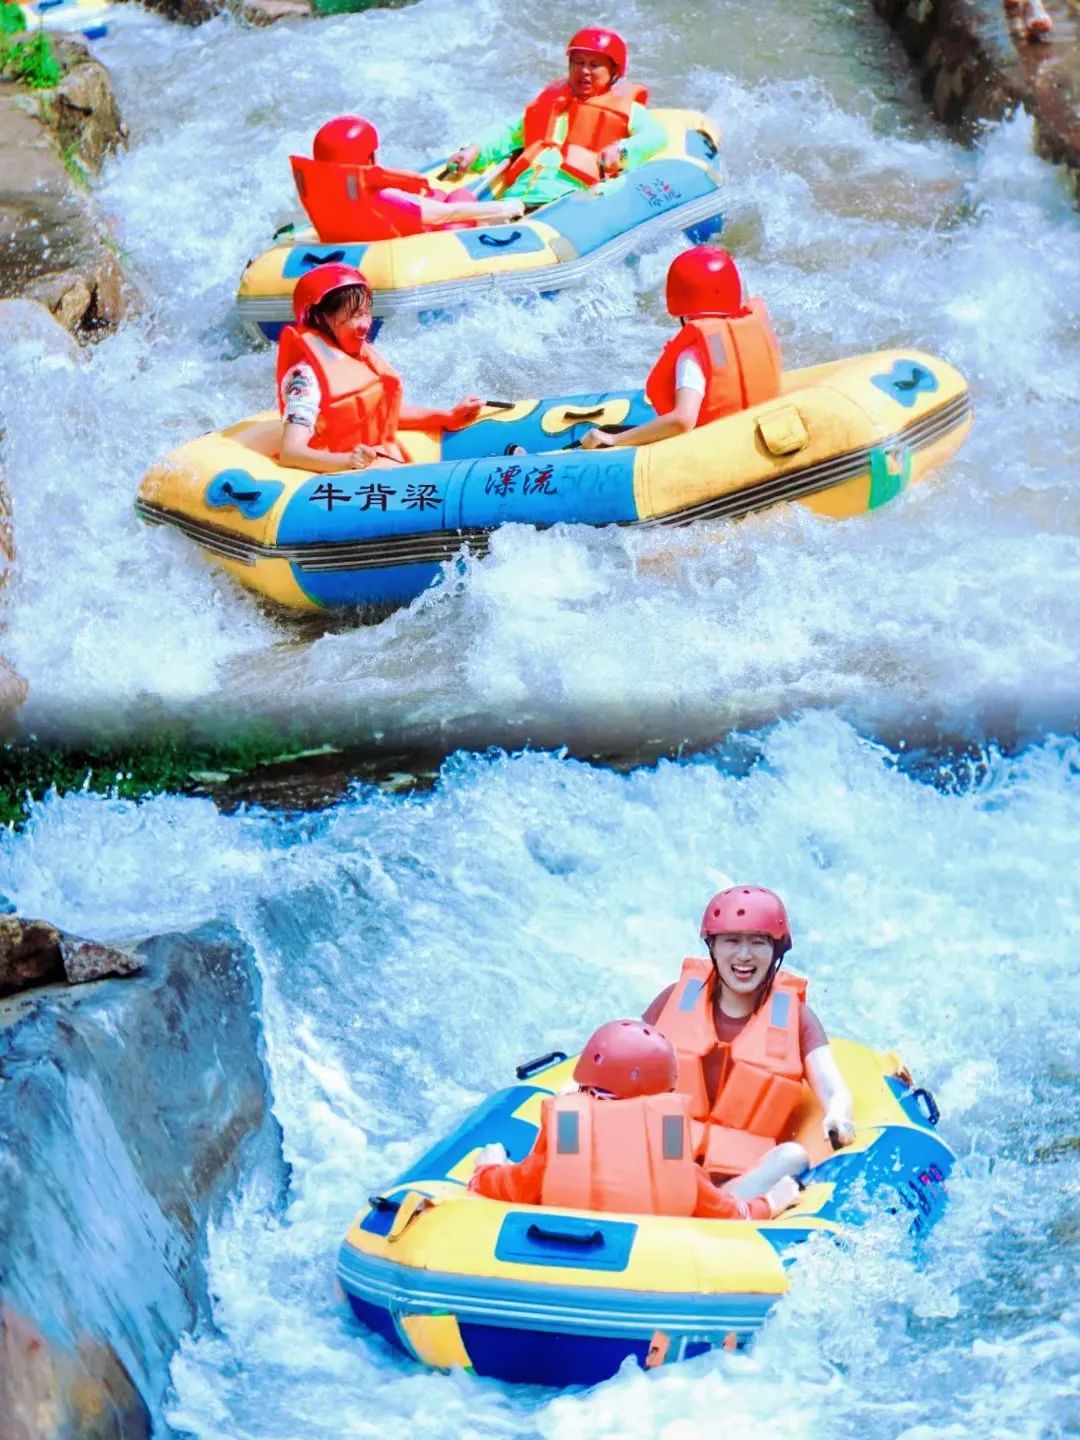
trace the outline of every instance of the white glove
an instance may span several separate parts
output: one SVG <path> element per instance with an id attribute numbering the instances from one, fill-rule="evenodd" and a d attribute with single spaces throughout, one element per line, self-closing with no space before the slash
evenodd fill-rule
<path id="1" fill-rule="evenodd" d="M 485 1145 L 478 1150 L 474 1163 L 474 1171 L 486 1165 L 507 1163 L 509 1157 L 505 1147 L 500 1143 L 496 1142 Z"/>
<path id="2" fill-rule="evenodd" d="M 855 1137 L 855 1126 L 846 1108 L 831 1109 L 826 1113 L 823 1123 L 823 1135 L 827 1141 L 841 1147 L 851 1144 Z"/>

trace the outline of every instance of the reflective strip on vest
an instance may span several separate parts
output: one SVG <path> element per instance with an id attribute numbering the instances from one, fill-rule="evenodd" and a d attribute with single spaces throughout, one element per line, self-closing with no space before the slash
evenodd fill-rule
<path id="1" fill-rule="evenodd" d="M 575 1113 L 559 1112 L 557 1116 L 557 1134 L 556 1149 L 559 1154 L 578 1154 L 580 1147 L 580 1133 L 579 1116 Z"/>
<path id="2" fill-rule="evenodd" d="M 686 983 L 683 994 L 679 1002 L 678 1008 L 680 1012 L 689 1012 L 694 1010 L 702 991 L 705 987 L 706 981 L 690 979 Z"/>
<path id="3" fill-rule="evenodd" d="M 663 1116 L 663 1130 L 662 1151 L 664 1160 L 679 1160 L 683 1158 L 685 1146 L 684 1141 L 686 1126 L 685 1122 L 681 1117 L 673 1115 Z"/>

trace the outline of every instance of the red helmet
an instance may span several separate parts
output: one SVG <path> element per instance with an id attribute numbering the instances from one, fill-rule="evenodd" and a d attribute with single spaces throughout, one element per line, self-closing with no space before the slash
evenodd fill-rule
<path id="1" fill-rule="evenodd" d="M 774 892 L 763 887 L 751 886 L 736 886 L 718 893 L 708 902 L 702 920 L 700 934 L 704 941 L 715 935 L 747 932 L 767 934 L 780 946 L 779 955 L 783 956 L 791 947 L 789 922 L 783 902 Z"/>
<path id="2" fill-rule="evenodd" d="M 351 266 L 339 263 L 326 263 L 315 267 L 300 278 L 293 292 L 293 312 L 297 324 L 303 325 L 309 309 L 318 304 L 334 291 L 348 286 L 361 285 L 370 292 L 370 284 L 360 271 Z"/>
<path id="3" fill-rule="evenodd" d="M 625 73 L 628 61 L 628 53 L 626 43 L 621 36 L 612 30 L 596 27 L 586 27 L 576 32 L 567 46 L 567 55 L 576 50 L 600 54 L 611 61 L 615 68 L 614 79 L 620 79 Z"/>
<path id="4" fill-rule="evenodd" d="M 619 1020 L 602 1025 L 584 1045 L 572 1077 L 580 1085 L 606 1091 L 619 1100 L 669 1092 L 675 1088 L 677 1077 L 677 1060 L 674 1048 L 659 1031 L 636 1020 Z"/>
<path id="5" fill-rule="evenodd" d="M 676 257 L 669 268 L 666 286 L 667 310 L 674 317 L 692 317 L 738 315 L 745 309 L 741 277 L 732 256 L 725 249 L 711 245 L 699 245 L 686 250 Z"/>
<path id="6" fill-rule="evenodd" d="M 316 133 L 313 144 L 313 157 L 316 161 L 341 164 L 371 165 L 380 141 L 374 125 L 363 117 L 348 115 L 343 115 L 328 121 Z"/>

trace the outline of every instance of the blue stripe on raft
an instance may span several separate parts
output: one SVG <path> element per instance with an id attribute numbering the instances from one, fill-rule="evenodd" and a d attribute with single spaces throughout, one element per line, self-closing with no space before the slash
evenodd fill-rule
<path id="1" fill-rule="evenodd" d="M 492 457 L 482 460 L 416 465 L 312 476 L 298 486 L 281 516 L 276 544 L 332 543 L 470 529 L 491 529 L 512 522 L 549 526 L 560 522 L 603 524 L 636 520 L 633 449 L 594 452 L 576 451 L 544 456 Z"/>
<path id="2" fill-rule="evenodd" d="M 839 1151 L 808 1171 L 804 1179 L 810 1182 L 832 1182 L 835 1187 L 833 1195 L 816 1213 L 822 1219 L 858 1225 L 866 1213 L 850 1203 L 856 1184 L 869 1196 L 882 1195 L 887 1199 L 895 1198 L 912 1213 L 913 1230 L 924 1234 L 942 1215 L 946 1196 L 945 1183 L 953 1163 L 953 1155 L 946 1145 L 925 1125 L 913 1126 L 884 1126 L 868 1150 L 859 1152 Z M 934 1169 L 942 1179 L 934 1178 Z"/>
<path id="3" fill-rule="evenodd" d="M 478 1323 L 524 1325 L 543 1331 L 622 1335 L 633 1339 L 650 1337 L 656 1328 L 663 1328 L 671 1337 L 688 1335 L 719 1344 L 732 1329 L 746 1332 L 758 1329 L 779 1296 L 775 1294 L 642 1291 L 556 1284 L 491 1276 L 448 1273 L 426 1268 L 415 1268 L 360 1252 L 346 1241 L 339 1249 L 337 1275 L 346 1293 L 401 1314 L 432 1314 L 449 1312 Z"/>
<path id="4" fill-rule="evenodd" d="M 520 1160 L 530 1151 L 537 1132 L 536 1125 L 515 1117 L 514 1112 L 537 1091 L 538 1087 L 521 1085 L 496 1092 L 457 1128 L 427 1152 L 386 1189 L 392 1191 L 406 1185 L 447 1178 L 449 1174 L 472 1150 L 485 1143 L 503 1143 L 512 1161 Z"/>
<path id="5" fill-rule="evenodd" d="M 542 427 L 544 416 L 556 411 L 587 413 L 619 400 L 628 401 L 630 409 L 622 424 L 635 426 L 655 417 L 655 412 L 641 391 L 602 392 L 545 399 L 526 415 L 512 421 L 485 419 L 458 432 L 449 432 L 443 435 L 442 454 L 444 460 L 504 455 L 507 445 L 520 445 L 530 456 L 548 452 L 559 453 L 586 433 L 594 422 L 588 420 L 568 425 L 556 434 L 549 434 Z"/>
<path id="6" fill-rule="evenodd" d="M 282 277 L 292 279 L 298 279 L 320 264 L 331 263 L 340 263 L 361 269 L 361 262 L 369 246 L 365 244 L 336 244 L 314 240 L 308 243 L 298 242 L 291 247 L 282 267 Z"/>
<path id="7" fill-rule="evenodd" d="M 669 159 L 647 163 L 592 191 L 576 191 L 541 209 L 536 216 L 568 238 L 579 256 L 584 256 L 615 238 L 662 214 L 676 209 L 697 198 L 720 190 L 717 181 L 699 167 L 685 160 Z"/>
<path id="8" fill-rule="evenodd" d="M 558 1333 L 460 1322 L 459 1331 L 474 1372 L 478 1375 L 508 1383 L 519 1383 L 557 1387 L 594 1385 L 614 1376 L 627 1357 L 632 1356 L 643 1366 L 651 1343 L 647 1340 L 631 1341 L 624 1337 L 566 1335 Z"/>
<path id="9" fill-rule="evenodd" d="M 407 605 L 441 576 L 443 566 L 431 563 L 395 566 L 391 568 L 323 571 L 306 570 L 294 563 L 291 568 L 296 584 L 311 603 L 326 608 L 357 609 Z"/>

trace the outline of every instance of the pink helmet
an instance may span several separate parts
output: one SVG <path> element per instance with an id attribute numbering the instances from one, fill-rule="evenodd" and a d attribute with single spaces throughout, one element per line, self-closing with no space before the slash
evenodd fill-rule
<path id="1" fill-rule="evenodd" d="M 370 292 L 370 285 L 362 273 L 353 267 L 345 264 L 330 262 L 315 267 L 300 278 L 293 292 L 293 311 L 297 325 L 304 325 L 309 310 L 317 305 L 333 291 L 355 285 L 362 286 Z"/>
<path id="2" fill-rule="evenodd" d="M 703 244 L 692 247 L 677 256 L 669 268 L 666 285 L 666 302 L 669 313 L 675 317 L 694 317 L 740 315 L 745 309 L 742 281 L 735 262 L 729 252 L 721 247 Z"/>
<path id="3" fill-rule="evenodd" d="M 606 1091 L 619 1100 L 670 1092 L 675 1088 L 677 1077 L 677 1057 L 672 1045 L 659 1031 L 637 1020 L 620 1020 L 604 1024 L 591 1036 L 582 1050 L 572 1077 L 579 1085 Z"/>
<path id="4" fill-rule="evenodd" d="M 348 115 L 343 115 L 326 122 L 315 135 L 313 145 L 313 157 L 316 161 L 340 164 L 369 165 L 373 163 L 379 142 L 378 134 L 374 125 L 363 117 Z"/>
<path id="5" fill-rule="evenodd" d="M 790 927 L 784 904 L 776 894 L 768 889 L 756 886 L 736 886 L 718 893 L 707 904 L 702 920 L 700 933 L 703 941 L 719 934 L 744 933 L 762 933 L 771 937 L 778 946 L 778 957 L 782 957 L 791 947 Z"/>
<path id="6" fill-rule="evenodd" d="M 628 54 L 626 42 L 618 33 L 608 29 L 597 27 L 585 27 L 576 32 L 569 42 L 567 48 L 567 55 L 576 50 L 599 54 L 610 60 L 615 69 L 613 79 L 620 79 L 625 73 L 628 62 Z"/>

